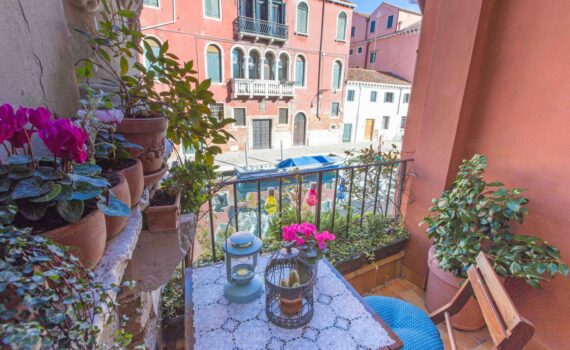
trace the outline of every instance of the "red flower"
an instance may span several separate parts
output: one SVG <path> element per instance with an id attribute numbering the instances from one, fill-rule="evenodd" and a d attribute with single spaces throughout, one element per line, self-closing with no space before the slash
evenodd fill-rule
<path id="1" fill-rule="evenodd" d="M 41 107 L 38 108 L 34 110 L 33 109 L 29 109 L 29 121 L 33 126 L 39 130 L 41 130 L 44 126 L 51 118 L 51 112 L 45 108 Z"/>
<path id="2" fill-rule="evenodd" d="M 14 111 L 10 104 L 5 104 L 0 107 L 0 143 L 1 143 L 13 137 L 16 129 L 16 123 Z"/>
<path id="3" fill-rule="evenodd" d="M 88 138 L 87 132 L 82 128 L 74 126 L 69 119 L 59 119 L 45 123 L 43 129 L 39 131 L 39 136 L 49 150 L 57 157 L 67 160 L 73 160 L 78 163 L 84 163 L 87 158 L 87 153 L 85 149 L 85 145 Z"/>

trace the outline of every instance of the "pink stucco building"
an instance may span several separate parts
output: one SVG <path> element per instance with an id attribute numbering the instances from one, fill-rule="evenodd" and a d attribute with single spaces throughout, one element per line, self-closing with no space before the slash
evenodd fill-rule
<path id="1" fill-rule="evenodd" d="M 183 60 L 193 60 L 200 79 L 212 79 L 212 89 L 217 103 L 211 106 L 212 111 L 235 119 L 235 123 L 227 128 L 236 137 L 225 146 L 225 150 L 243 150 L 246 144 L 253 149 L 288 147 L 336 142 L 341 140 L 343 92 L 348 58 L 353 3 L 347 0 L 198 0 L 187 1 L 165 0 L 145 0 L 141 20 L 144 32 L 163 42 L 167 40 L 172 50 Z"/>
<path id="2" fill-rule="evenodd" d="M 349 68 L 360 68 L 393 73 L 409 81 L 413 80 L 414 70 L 418 47 L 421 18 L 421 14 L 407 10 L 382 2 L 369 16 L 355 11 L 352 16 L 351 37 L 349 60 Z"/>

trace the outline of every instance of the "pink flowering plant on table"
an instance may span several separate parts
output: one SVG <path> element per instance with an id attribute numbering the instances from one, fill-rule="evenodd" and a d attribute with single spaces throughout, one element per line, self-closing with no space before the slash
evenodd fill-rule
<path id="1" fill-rule="evenodd" d="M 295 223 L 282 228 L 282 237 L 284 241 L 296 242 L 294 243 L 301 251 L 309 261 L 313 265 L 327 253 L 327 243 L 335 240 L 336 236 L 326 231 L 319 232 L 314 225 L 308 222 L 300 224 Z"/>
<path id="2" fill-rule="evenodd" d="M 105 179 L 97 176 L 101 168 L 85 163 L 88 157 L 86 145 L 89 136 L 84 129 L 75 125 L 68 119 L 53 119 L 51 113 L 46 109 L 41 107 L 36 109 L 21 107 L 16 110 L 9 104 L 0 105 L 0 145 L 6 154 L 0 166 L 0 225 L 14 225 L 18 227 L 31 227 L 37 232 L 45 231 L 79 221 L 89 209 L 99 209 L 107 216 L 128 216 L 131 210 L 115 197 L 109 189 L 110 185 Z M 33 141 L 36 136 L 52 155 L 44 158 L 37 157 L 34 151 Z"/>

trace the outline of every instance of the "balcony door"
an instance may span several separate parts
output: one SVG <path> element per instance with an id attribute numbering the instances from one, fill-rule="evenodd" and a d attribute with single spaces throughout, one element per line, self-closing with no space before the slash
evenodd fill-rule
<path id="1" fill-rule="evenodd" d="M 306 126 L 307 122 L 306 117 L 303 113 L 297 113 L 294 120 L 294 129 L 293 142 L 293 146 L 303 146 L 305 145 L 306 135 Z"/>

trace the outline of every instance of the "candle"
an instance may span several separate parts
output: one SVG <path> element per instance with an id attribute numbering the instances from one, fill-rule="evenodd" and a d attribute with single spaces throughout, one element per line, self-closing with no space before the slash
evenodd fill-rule
<path id="1" fill-rule="evenodd" d="M 250 271 L 248 268 L 243 267 L 241 268 L 237 268 L 235 272 L 237 276 L 242 277 L 247 275 Z"/>

